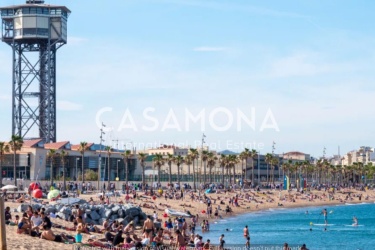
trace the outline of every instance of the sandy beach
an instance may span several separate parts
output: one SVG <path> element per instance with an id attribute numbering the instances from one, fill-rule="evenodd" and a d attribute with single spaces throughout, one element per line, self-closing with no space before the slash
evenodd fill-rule
<path id="1" fill-rule="evenodd" d="M 262 190 L 259 192 L 252 190 L 229 192 L 206 194 L 212 202 L 213 212 L 220 205 L 219 215 L 223 218 L 235 216 L 240 214 L 273 208 L 277 208 L 281 206 L 284 208 L 318 206 L 350 203 L 361 203 L 363 202 L 374 203 L 375 199 L 375 192 L 371 190 L 360 191 L 351 189 L 344 189 L 331 194 L 327 191 L 314 191 L 303 194 L 294 191 Z M 152 196 L 146 195 L 142 192 L 138 192 L 138 199 L 128 201 L 141 207 L 146 214 L 151 215 L 156 211 L 158 218 L 162 219 L 162 228 L 165 220 L 163 216 L 165 209 L 168 208 L 180 211 L 189 211 L 192 215 L 199 214 L 199 225 L 203 218 L 213 222 L 219 218 L 210 217 L 201 211 L 206 211 L 207 206 L 203 201 L 191 200 L 190 193 L 186 192 L 183 200 L 169 199 L 166 200 L 164 196 L 158 197 L 154 200 Z M 16 233 L 17 227 L 15 226 L 6 225 L 7 245 L 8 249 L 74 249 L 72 244 L 58 243 L 37 238 L 32 237 L 28 235 Z M 226 215 L 225 208 L 229 203 L 229 199 L 234 197 L 238 194 L 238 206 L 229 205 L 232 211 Z M 51 218 L 52 222 L 65 227 L 72 227 L 74 223 L 58 219 Z M 5 202 L 5 207 L 10 206 L 12 213 L 12 219 L 16 214 L 21 215 L 22 214 L 12 211 L 20 205 L 18 202 Z M 79 197 L 83 199 L 88 200 L 92 197 L 96 203 L 100 201 L 96 194 L 86 194 Z M 74 236 L 75 232 L 57 228 L 53 228 L 53 233 L 65 233 Z M 83 242 L 86 242 L 90 236 L 89 234 L 83 234 Z M 137 227 L 136 233 L 141 236 L 141 227 Z M 116 201 L 121 201 L 125 203 L 124 195 Z M 99 238 L 103 238 L 101 234 L 91 233 Z M 203 199 L 203 191 L 200 194 Z M 199 196 L 198 192 L 193 195 Z M 114 198 L 111 202 L 115 203 Z M 169 241 L 165 240 L 166 245 Z M 347 196 L 350 192 L 350 197 Z"/>

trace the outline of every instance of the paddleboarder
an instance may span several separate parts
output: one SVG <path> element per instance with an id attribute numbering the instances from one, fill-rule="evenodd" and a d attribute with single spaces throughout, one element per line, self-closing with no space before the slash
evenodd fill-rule
<path id="1" fill-rule="evenodd" d="M 356 216 L 354 216 L 353 219 L 353 226 L 358 226 L 358 220 Z"/>
<path id="2" fill-rule="evenodd" d="M 327 226 L 328 222 L 327 217 L 328 212 L 327 214 L 327 209 L 323 209 L 321 213 L 322 214 L 323 214 L 325 223 Z"/>

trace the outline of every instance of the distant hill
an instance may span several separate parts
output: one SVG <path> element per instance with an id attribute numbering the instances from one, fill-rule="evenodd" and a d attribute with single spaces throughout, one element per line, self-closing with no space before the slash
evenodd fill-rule
<path id="1" fill-rule="evenodd" d="M 218 154 L 229 155 L 237 155 L 239 154 L 232 151 L 228 150 L 222 150 L 224 151 L 218 152 Z"/>

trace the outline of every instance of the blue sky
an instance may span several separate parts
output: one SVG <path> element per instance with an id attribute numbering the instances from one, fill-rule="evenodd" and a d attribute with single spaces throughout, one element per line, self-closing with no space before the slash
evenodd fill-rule
<path id="1" fill-rule="evenodd" d="M 341 154 L 364 145 L 375 146 L 374 77 L 375 53 L 374 18 L 372 13 L 375 1 L 311 1 L 177 0 L 65 1 L 52 0 L 45 3 L 66 5 L 72 12 L 68 21 L 68 43 L 58 51 L 57 76 L 58 125 L 57 136 L 59 141 L 66 140 L 76 143 L 82 141 L 99 142 L 99 129 L 96 123 L 98 111 L 106 107 L 112 108 L 112 112 L 104 112 L 98 119 L 114 129 L 105 133 L 106 144 L 113 144 L 112 140 L 131 142 L 141 148 L 146 144 L 171 143 L 194 146 L 201 143 L 202 131 L 200 124 L 191 122 L 188 130 L 185 125 L 186 110 L 196 115 L 204 109 L 206 142 L 211 148 L 240 150 L 243 145 L 252 146 L 264 153 L 271 151 L 272 141 L 276 142 L 276 154 L 296 150 L 321 157 L 325 146 L 328 155 L 336 154 L 340 145 Z M 11 131 L 11 48 L 2 42 L 0 48 L 0 140 L 9 140 Z M 239 132 L 236 121 L 237 109 L 246 114 L 254 121 L 253 128 L 243 122 Z M 149 106 L 155 110 L 148 114 L 160 123 L 155 131 L 145 131 L 142 127 L 153 127 L 153 123 L 142 114 Z M 223 127 L 227 123 L 228 115 L 217 110 L 228 110 L 233 118 L 233 124 L 226 131 L 217 131 L 212 124 Z M 17 0 L 1 0 L 3 6 L 24 3 Z M 261 129 L 264 120 L 278 127 Z M 136 124 L 137 130 L 124 127 Z M 270 111 L 274 120 L 270 120 Z"/>

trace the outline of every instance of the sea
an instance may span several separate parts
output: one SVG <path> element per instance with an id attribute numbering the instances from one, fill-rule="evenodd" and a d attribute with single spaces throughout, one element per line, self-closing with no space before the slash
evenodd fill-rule
<path id="1" fill-rule="evenodd" d="M 309 250 L 337 249 L 344 250 L 366 250 L 375 249 L 375 203 L 365 203 L 355 204 L 348 203 L 341 205 L 335 205 L 320 207 L 288 208 L 283 208 L 271 209 L 244 214 L 229 218 L 220 219 L 210 224 L 210 231 L 202 233 L 199 227 L 196 232 L 203 236 L 203 241 L 210 239 L 211 243 L 217 245 L 219 242 L 219 238 L 223 233 L 225 242 L 224 248 L 233 249 L 245 249 L 246 240 L 243 236 L 243 229 L 247 224 L 249 229 L 251 239 L 250 244 L 250 250 L 272 250 L 283 249 L 284 242 L 289 244 L 290 250 L 299 249 L 304 243 Z M 321 212 L 325 207 L 328 212 L 328 223 L 326 226 Z M 358 217 L 358 226 L 353 226 L 352 216 Z"/>

